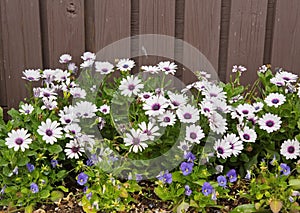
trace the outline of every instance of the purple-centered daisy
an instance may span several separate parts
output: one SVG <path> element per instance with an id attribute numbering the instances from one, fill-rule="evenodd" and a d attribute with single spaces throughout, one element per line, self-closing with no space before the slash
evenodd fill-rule
<path id="1" fill-rule="evenodd" d="M 298 141 L 296 140 L 291 140 L 289 139 L 285 141 L 284 142 L 281 146 L 280 153 L 287 159 L 296 159 L 300 154 L 300 146 Z"/>
<path id="2" fill-rule="evenodd" d="M 119 90 L 121 91 L 121 95 L 122 95 L 130 97 L 133 95 L 138 95 L 139 91 L 144 88 L 144 85 L 140 82 L 143 82 L 136 76 L 130 75 L 132 76 L 127 76 L 127 78 L 123 78 L 121 82 L 120 83 Z"/>
<path id="3" fill-rule="evenodd" d="M 199 126 L 197 126 L 194 124 L 191 125 L 186 127 L 186 135 L 185 139 L 190 142 L 192 143 L 196 143 L 199 144 L 201 139 L 202 139 L 206 136 L 205 135 L 203 132 L 202 128 Z"/>
<path id="4" fill-rule="evenodd" d="M 62 129 L 63 128 L 59 127 L 59 123 L 56 121 L 50 121 L 52 120 L 48 118 L 46 121 L 47 122 L 42 122 L 40 126 L 38 128 L 37 132 L 41 135 L 43 140 L 47 143 L 51 144 L 51 145 L 58 141 L 57 140 L 57 139 L 62 137 Z"/>
<path id="5" fill-rule="evenodd" d="M 133 129 L 129 131 L 131 132 L 130 133 L 126 133 L 124 140 L 125 146 L 130 146 L 129 152 L 133 151 L 134 152 L 136 153 L 140 151 L 141 152 L 146 148 L 149 146 L 144 142 L 148 139 L 148 136 L 139 129 L 137 130 Z"/>
<path id="6" fill-rule="evenodd" d="M 222 139 L 219 139 L 215 142 L 214 149 L 216 151 L 218 159 L 219 158 L 221 158 L 226 159 L 226 158 L 231 156 L 232 153 L 231 146 L 228 142 Z"/>
<path id="7" fill-rule="evenodd" d="M 31 144 L 32 140 L 30 137 L 30 134 L 26 134 L 28 133 L 28 131 L 22 128 L 23 129 L 13 130 L 9 133 L 8 134 L 8 138 L 5 139 L 6 142 L 5 143 L 8 147 L 9 149 L 12 148 L 15 150 L 13 151 L 18 151 L 20 148 L 22 152 L 24 152 L 26 148 L 27 149 L 29 148 L 29 144 Z"/>
<path id="8" fill-rule="evenodd" d="M 269 113 L 265 114 L 258 120 L 258 122 L 260 129 L 265 130 L 269 133 L 279 130 L 281 126 L 282 120 L 281 122 L 281 118 L 276 115 Z"/>
<path id="9" fill-rule="evenodd" d="M 184 123 L 193 123 L 197 122 L 200 118 L 199 116 L 199 112 L 197 108 L 189 104 L 187 104 L 182 106 L 177 109 L 176 113 L 180 121 Z"/>
<path id="10" fill-rule="evenodd" d="M 161 96 L 155 95 L 157 96 L 152 96 L 151 98 L 147 99 L 143 105 L 143 109 L 146 111 L 145 114 L 151 116 L 155 116 L 160 115 L 164 113 L 166 108 L 169 106 L 168 100 L 164 97 L 160 95 Z"/>
<path id="11" fill-rule="evenodd" d="M 110 73 L 114 72 L 114 68 L 113 70 L 114 66 L 110 63 L 108 62 L 102 62 L 96 61 L 95 64 L 95 70 L 96 72 L 100 72 L 100 74 L 106 75 Z"/>
<path id="12" fill-rule="evenodd" d="M 254 129 L 252 129 L 247 126 L 245 127 L 242 130 L 238 129 L 239 133 L 239 135 L 242 141 L 247 142 L 255 142 L 257 138 L 257 134 Z"/>
<path id="13" fill-rule="evenodd" d="M 281 105 L 285 103 L 286 99 L 286 98 L 283 94 L 275 93 L 271 93 L 264 99 L 266 100 L 264 100 L 267 105 L 271 107 L 274 106 L 276 108 L 277 108 Z"/>

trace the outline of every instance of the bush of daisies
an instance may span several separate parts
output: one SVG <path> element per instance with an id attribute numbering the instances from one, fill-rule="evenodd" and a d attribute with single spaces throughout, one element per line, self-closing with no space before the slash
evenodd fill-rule
<path id="1" fill-rule="evenodd" d="M 0 205 L 13 211 L 22 209 L 30 213 L 42 203 L 59 203 L 67 194 L 75 193 L 85 212 L 112 211 L 127 212 L 135 206 L 145 190 L 145 182 L 154 184 L 154 192 L 161 200 L 172 203 L 170 208 L 174 211 L 181 212 L 192 210 L 203 212 L 220 209 L 226 212 L 253 212 L 265 210 L 276 212 L 295 212 L 299 211 L 300 167 L 299 157 L 300 123 L 300 88 L 297 75 L 283 70 L 272 71 L 270 66 L 263 66 L 258 69 L 258 81 L 246 88 L 239 83 L 247 68 L 234 65 L 229 83 L 211 81 L 209 73 L 202 71 L 197 72 L 197 81 L 187 86 L 173 79 L 178 67 L 174 62 L 164 61 L 154 65 L 144 65 L 137 68 L 134 59 L 118 59 L 114 63 L 96 60 L 96 55 L 87 51 L 82 57 L 83 61 L 78 68 L 72 61 L 72 57 L 67 54 L 61 55 L 59 62 L 66 65 L 66 69 L 25 70 L 23 79 L 28 82 L 30 97 L 21 102 L 18 109 L 11 109 L 8 113 L 12 119 L 4 123 L 2 114 L 0 124 L 0 166 L 2 171 L 0 177 Z M 164 155 L 168 156 L 161 161 L 148 165 L 147 161 Z"/>

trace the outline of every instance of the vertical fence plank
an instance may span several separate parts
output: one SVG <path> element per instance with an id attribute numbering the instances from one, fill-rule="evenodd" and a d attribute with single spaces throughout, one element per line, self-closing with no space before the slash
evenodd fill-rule
<path id="1" fill-rule="evenodd" d="M 2 18 L 0 14 L 0 107 L 8 106 L 7 105 L 6 88 L 5 74 L 4 65 L 3 51 L 4 51 L 3 47 L 2 32 Z M 0 12 L 2 11 L 1 8 L 1 3 L 0 6 Z"/>
<path id="2" fill-rule="evenodd" d="M 86 3 L 86 7 L 89 11 L 86 14 L 86 18 L 89 22 L 86 22 L 87 34 L 86 33 L 87 41 L 87 49 L 94 52 L 98 52 L 106 46 L 114 42 L 119 40 L 130 36 L 130 29 L 131 21 L 130 23 L 131 11 L 131 0 L 87 0 Z M 120 46 L 114 48 L 110 48 L 110 50 L 97 54 L 97 57 L 113 62 L 116 57 L 121 58 L 126 57 L 130 57 L 130 41 L 128 40 Z"/>
<path id="3" fill-rule="evenodd" d="M 273 41 L 272 48 L 272 55 L 271 62 L 273 67 L 278 66 L 282 67 L 293 72 L 300 74 L 299 68 L 300 66 L 300 14 L 300 1 L 296 0 L 291 0 L 287 1 L 283 0 L 277 0 L 274 27 Z"/>
<path id="4" fill-rule="evenodd" d="M 166 0 L 162 1 L 158 0 L 139 0 L 139 34 L 157 34 L 170 36 L 175 37 L 175 0 Z M 154 47 L 159 51 L 162 56 L 170 56 L 165 58 L 163 57 L 150 56 L 146 55 L 147 51 L 147 46 L 143 46 L 144 48 L 145 57 L 142 57 L 140 61 L 141 65 L 154 65 L 163 60 L 172 60 L 169 58 L 174 58 L 174 41 L 171 39 L 166 41 L 162 43 L 158 41 L 158 43 L 154 38 L 153 45 L 157 45 Z M 144 44 L 142 39 L 140 42 L 140 48 Z"/>
<path id="5" fill-rule="evenodd" d="M 201 69 L 211 72 L 218 69 L 219 42 L 220 34 L 220 27 L 221 5 L 221 1 L 217 0 L 203 1 L 191 0 L 189 1 L 185 1 L 184 33 L 184 40 L 189 43 L 195 47 L 207 58 L 209 62 L 199 58 L 194 58 L 199 56 L 193 54 L 192 52 L 185 49 L 184 52 L 184 56 L 183 56 L 185 64 L 192 64 L 191 70 L 194 71 Z M 184 81 L 189 82 L 195 80 L 195 75 L 194 77 L 190 71 L 184 71 L 183 76 Z"/>
<path id="6" fill-rule="evenodd" d="M 44 67 L 47 68 L 62 67 L 66 67 L 59 64 L 59 58 L 61 54 L 68 53 L 72 55 L 75 62 L 79 62 L 81 55 L 85 49 L 84 26 L 84 0 L 40 0 L 41 10 L 42 11 L 41 15 L 43 38 L 43 51 Z"/>
<path id="7" fill-rule="evenodd" d="M 39 4 L 38 0 L 23 1 L 17 0 L 6 0 L 0 1 L 1 7 L 1 20 L 2 34 L 3 56 L 3 66 L 5 74 L 6 85 L 7 105 L 9 107 L 18 107 L 19 101 L 27 95 L 23 80 L 21 79 L 23 70 L 30 68 L 40 68 L 42 65 L 41 42 L 40 33 L 39 8 Z"/>
<path id="8" fill-rule="evenodd" d="M 248 68 L 247 72 L 243 74 L 242 83 L 252 83 L 257 79 L 256 73 L 257 67 L 263 64 L 264 52 L 264 47 L 266 27 L 266 23 L 268 0 L 232 0 L 231 5 L 230 27 L 229 30 L 228 58 L 227 69 L 227 76 L 226 80 L 229 80 L 229 76 L 231 73 L 232 66 L 236 64 L 240 64 L 244 65 Z"/>

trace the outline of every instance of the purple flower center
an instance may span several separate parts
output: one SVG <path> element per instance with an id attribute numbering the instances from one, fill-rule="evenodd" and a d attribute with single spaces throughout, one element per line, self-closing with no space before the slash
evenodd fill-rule
<path id="1" fill-rule="evenodd" d="M 25 110 L 25 114 L 29 114 L 30 112 L 30 110 Z"/>
<path id="2" fill-rule="evenodd" d="M 273 99 L 271 102 L 274 104 L 278 104 L 279 103 L 279 99 L 275 98 L 277 99 Z"/>
<path id="3" fill-rule="evenodd" d="M 287 151 L 291 154 L 295 152 L 295 147 L 293 146 L 289 146 L 287 149 Z"/>
<path id="4" fill-rule="evenodd" d="M 250 135 L 248 134 L 244 134 L 243 137 L 245 140 L 249 140 L 250 139 Z"/>
<path id="5" fill-rule="evenodd" d="M 104 73 L 108 72 L 108 69 L 107 68 L 103 68 L 102 71 L 102 72 L 106 72 Z"/>
<path id="6" fill-rule="evenodd" d="M 71 133 L 74 134 L 77 132 L 75 130 L 71 130 Z"/>
<path id="7" fill-rule="evenodd" d="M 210 112 L 210 109 L 208 108 L 204 108 L 203 111 L 206 112 Z"/>
<path id="8" fill-rule="evenodd" d="M 170 71 L 170 68 L 168 67 L 164 67 L 165 72 L 166 71 Z"/>
<path id="9" fill-rule="evenodd" d="M 83 116 L 87 117 L 89 114 L 88 113 L 84 113 Z"/>
<path id="10" fill-rule="evenodd" d="M 138 138 L 133 138 L 132 142 L 134 146 L 135 145 L 139 145 L 140 141 L 140 139 Z"/>
<path id="11" fill-rule="evenodd" d="M 244 114 L 248 114 L 250 112 L 247 110 L 242 110 L 243 115 Z"/>
<path id="12" fill-rule="evenodd" d="M 127 69 L 129 66 L 130 65 L 125 64 L 124 63 L 123 68 Z"/>
<path id="13" fill-rule="evenodd" d="M 197 138 L 197 134 L 195 132 L 191 132 L 190 134 L 190 138 L 194 140 L 195 139 Z"/>
<path id="14" fill-rule="evenodd" d="M 224 149 L 222 147 L 218 147 L 217 150 L 218 153 L 220 154 L 224 154 Z"/>
<path id="15" fill-rule="evenodd" d="M 217 94 L 213 93 L 210 93 L 210 97 L 217 97 Z"/>
<path id="16" fill-rule="evenodd" d="M 147 130 L 145 130 L 142 132 L 148 135 L 146 136 L 150 136 L 152 134 L 151 131 Z"/>
<path id="17" fill-rule="evenodd" d="M 191 119 L 192 117 L 193 116 L 189 113 L 186 113 L 182 116 L 186 119 Z"/>
<path id="18" fill-rule="evenodd" d="M 188 146 L 187 145 L 183 145 L 182 148 L 182 150 L 188 150 Z"/>
<path id="19" fill-rule="evenodd" d="M 71 149 L 73 153 L 78 153 L 80 148 L 76 146 L 73 146 Z"/>
<path id="20" fill-rule="evenodd" d="M 36 78 L 31 77 L 26 78 L 30 81 L 32 81 Z"/>
<path id="21" fill-rule="evenodd" d="M 171 121 L 170 117 L 164 117 L 163 121 L 166 122 L 170 122 Z"/>
<path id="22" fill-rule="evenodd" d="M 148 94 L 146 94 L 142 96 L 146 99 L 147 99 L 151 96 Z"/>
<path id="23" fill-rule="evenodd" d="M 65 119 L 66 124 L 67 123 L 70 123 L 71 121 L 71 119 Z"/>
<path id="24" fill-rule="evenodd" d="M 173 101 L 172 104 L 175 106 L 179 106 L 180 105 L 177 101 Z"/>
<path id="25" fill-rule="evenodd" d="M 23 139 L 21 138 L 17 138 L 15 141 L 16 144 L 18 145 L 22 145 L 23 141 Z"/>
<path id="26" fill-rule="evenodd" d="M 105 109 L 102 109 L 102 113 L 103 111 L 104 113 L 107 112 L 107 109 L 103 108 Z"/>
<path id="27" fill-rule="evenodd" d="M 160 109 L 161 105 L 160 107 L 160 104 L 156 103 L 153 105 L 152 106 L 152 110 L 156 111 Z"/>
<path id="28" fill-rule="evenodd" d="M 275 123 L 273 122 L 275 121 L 269 120 L 266 122 L 266 125 L 269 127 L 273 127 Z"/>
<path id="29" fill-rule="evenodd" d="M 46 92 L 44 92 L 43 95 L 45 97 L 50 97 L 51 94 Z"/>
<path id="30" fill-rule="evenodd" d="M 284 80 L 287 81 L 291 80 L 291 79 L 287 77 L 283 77 Z"/>
<path id="31" fill-rule="evenodd" d="M 49 135 L 49 137 L 53 135 L 53 133 L 51 129 L 47 129 L 45 132 L 48 137 Z"/>
<path id="32" fill-rule="evenodd" d="M 128 84 L 128 88 L 131 92 L 132 91 L 135 89 L 135 85 L 131 84 L 129 86 Z"/>

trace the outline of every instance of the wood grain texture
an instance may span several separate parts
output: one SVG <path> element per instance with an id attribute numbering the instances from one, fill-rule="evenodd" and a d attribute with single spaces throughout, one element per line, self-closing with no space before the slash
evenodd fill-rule
<path id="1" fill-rule="evenodd" d="M 300 1 L 296 0 L 291 0 L 287 1 L 281 0 L 277 0 L 274 25 L 274 30 L 272 48 L 272 55 L 271 62 L 273 67 L 279 66 L 284 68 L 295 73 L 300 74 L 300 38 Z"/>
<path id="2" fill-rule="evenodd" d="M 65 68 L 65 66 L 59 64 L 59 58 L 61 54 L 67 53 L 72 55 L 74 61 L 78 63 L 80 62 L 80 57 L 85 49 L 85 42 L 84 19 L 84 0 L 40 0 L 41 10 L 41 15 L 43 38 L 43 50 L 44 68 L 51 68 L 58 67 Z"/>
<path id="3" fill-rule="evenodd" d="M 236 64 L 240 64 L 246 66 L 248 70 L 243 74 L 242 81 L 243 84 L 249 83 L 253 83 L 257 78 L 256 71 L 259 66 L 263 64 L 264 51 L 264 47 L 266 27 L 266 23 L 268 0 L 232 0 L 231 5 L 230 25 L 229 32 L 228 51 L 227 76 L 226 80 L 228 80 L 231 73 L 232 66 Z"/>
<path id="4" fill-rule="evenodd" d="M 155 34 L 171 36 L 173 38 L 175 35 L 175 0 L 166 0 L 162 1 L 158 0 L 139 0 L 139 34 Z M 147 42 L 144 42 L 143 39 L 139 41 L 139 52 L 144 55 L 140 61 L 141 65 L 154 65 L 161 61 L 166 60 L 174 60 L 174 39 L 167 39 L 163 42 L 156 41 L 155 35 L 152 41 L 147 38 Z M 161 57 L 149 56 L 148 49 L 157 50 L 157 51 Z M 144 43 L 152 45 L 150 47 L 146 47 L 148 46 Z"/>
<path id="5" fill-rule="evenodd" d="M 201 58 L 192 54 L 189 50 L 185 49 L 184 52 L 184 60 L 185 64 L 189 64 L 193 66 L 190 68 L 194 71 L 199 70 L 205 70 L 209 72 L 217 72 L 218 67 L 219 45 L 220 34 L 221 10 L 221 1 L 217 0 L 205 0 L 201 1 L 195 0 L 185 1 L 184 34 L 184 40 L 189 43 L 193 46 L 197 48 L 203 55 Z M 185 72 L 183 75 L 184 81 L 190 82 L 195 79 L 191 73 Z"/>
<path id="6" fill-rule="evenodd" d="M 40 68 L 42 65 L 41 41 L 39 12 L 39 4 L 38 0 L 25 1 L 17 0 L 4 0 L 0 1 L 1 7 L 1 19 L 3 54 L 3 68 L 5 73 L 6 87 L 7 105 L 9 108 L 18 106 L 20 101 L 27 95 L 27 93 L 24 85 L 25 81 L 21 79 L 23 70 L 31 68 Z"/>
<path id="7" fill-rule="evenodd" d="M 87 49 L 94 52 L 98 52 L 97 57 L 102 60 L 114 61 L 114 59 L 119 58 L 124 58 L 130 56 L 130 40 L 128 40 L 119 45 L 104 50 L 103 48 L 112 43 L 124 38 L 129 37 L 131 33 L 130 28 L 131 24 L 130 20 L 131 16 L 131 0 L 88 0 L 87 3 L 87 7 L 94 11 L 87 13 L 86 18 L 90 19 L 86 27 L 89 34 L 87 37 L 91 36 L 91 38 L 88 38 Z"/>
<path id="8" fill-rule="evenodd" d="M 3 51 L 4 51 L 3 47 L 2 30 L 2 18 L 0 14 L 0 106 L 7 106 L 6 88 L 6 82 L 5 75 L 4 64 Z M 2 11 L 1 8 L 1 3 L 0 6 L 0 11 Z"/>

